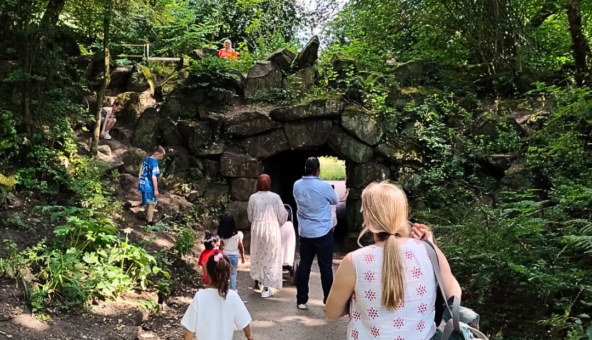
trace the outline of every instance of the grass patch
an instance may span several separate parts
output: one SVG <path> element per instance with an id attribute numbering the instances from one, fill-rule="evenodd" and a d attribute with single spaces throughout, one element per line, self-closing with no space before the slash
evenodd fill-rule
<path id="1" fill-rule="evenodd" d="M 345 161 L 337 158 L 329 156 L 321 157 L 319 159 L 321 167 L 321 171 L 320 175 L 321 179 L 329 181 L 346 180 L 346 170 Z"/>

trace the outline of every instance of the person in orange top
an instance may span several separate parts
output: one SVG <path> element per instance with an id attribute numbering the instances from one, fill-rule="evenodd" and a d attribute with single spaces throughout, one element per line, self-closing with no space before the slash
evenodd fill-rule
<path id="1" fill-rule="evenodd" d="M 219 50 L 219 57 L 222 58 L 237 60 L 237 52 L 232 48 L 232 44 L 230 40 L 226 39 L 224 43 L 224 48 Z"/>

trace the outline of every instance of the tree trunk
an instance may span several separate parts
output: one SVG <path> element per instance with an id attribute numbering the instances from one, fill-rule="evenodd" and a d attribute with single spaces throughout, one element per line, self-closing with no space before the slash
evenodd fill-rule
<path id="1" fill-rule="evenodd" d="M 31 135 L 33 122 L 31 105 L 33 93 L 33 75 L 34 67 L 38 57 L 45 46 L 46 39 L 53 31 L 58 22 L 60 14 L 64 8 L 65 0 L 50 0 L 47 5 L 46 9 L 37 30 L 32 32 L 30 39 L 23 39 L 20 44 L 21 67 L 25 74 L 26 78 L 21 85 L 21 113 L 26 128 L 27 134 Z"/>
<path id="2" fill-rule="evenodd" d="M 584 34 L 582 28 L 581 0 L 571 0 L 570 4 L 567 10 L 569 25 L 569 29 L 572 40 L 572 44 L 571 46 L 575 63 L 576 70 L 575 79 L 578 86 L 586 85 L 590 85 L 590 74 L 589 63 L 592 58 L 592 53 L 590 47 Z"/>
<path id="3" fill-rule="evenodd" d="M 109 41 L 109 33 L 112 11 L 112 0 L 108 0 L 106 11 L 103 21 L 104 35 L 104 75 L 97 97 L 97 102 L 95 116 L 96 120 L 94 128 L 93 141 L 91 148 L 91 155 L 96 156 L 98 152 L 98 148 L 101 130 L 101 112 L 105 97 L 105 93 L 110 81 L 110 64 Z"/>

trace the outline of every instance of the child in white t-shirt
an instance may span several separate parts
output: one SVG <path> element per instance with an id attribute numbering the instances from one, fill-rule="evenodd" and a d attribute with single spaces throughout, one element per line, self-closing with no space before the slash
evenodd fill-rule
<path id="1" fill-rule="evenodd" d="M 197 335 L 198 340 L 232 340 L 234 329 L 242 329 L 247 340 L 254 340 L 250 328 L 251 317 L 243 302 L 235 291 L 229 289 L 228 283 L 231 269 L 230 261 L 222 252 L 218 251 L 211 255 L 206 264 L 206 271 L 211 281 L 207 288 L 197 292 L 191 304 L 187 310 L 181 322 L 186 329 L 184 340 L 191 340 Z"/>
<path id="2" fill-rule="evenodd" d="M 244 247 L 242 241 L 244 236 L 242 232 L 238 231 L 233 216 L 227 214 L 221 217 L 217 232 L 218 235 L 222 241 L 221 248 L 226 256 L 229 258 L 231 267 L 230 282 L 230 289 L 236 291 L 237 291 L 236 284 L 236 280 L 238 268 L 238 261 L 240 256 L 243 264 L 245 263 L 244 252 Z"/>

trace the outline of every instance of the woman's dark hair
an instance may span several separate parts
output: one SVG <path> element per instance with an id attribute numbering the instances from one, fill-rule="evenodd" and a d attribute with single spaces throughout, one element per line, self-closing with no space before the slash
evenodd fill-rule
<path id="1" fill-rule="evenodd" d="M 205 247 L 207 250 L 211 250 L 214 249 L 215 246 L 219 239 L 218 235 L 213 233 L 206 233 L 204 239 L 203 243 Z"/>
<path id="2" fill-rule="evenodd" d="M 308 176 L 316 176 L 317 172 L 320 168 L 320 163 L 317 157 L 311 157 L 306 160 L 305 165 L 305 175 Z"/>
<path id="3" fill-rule="evenodd" d="M 229 239 L 238 233 L 234 217 L 232 215 L 226 214 L 220 218 L 220 222 L 217 231 L 218 236 L 222 239 Z"/>
<path id="4" fill-rule="evenodd" d="M 230 277 L 231 267 L 228 257 L 221 252 L 217 251 L 210 256 L 206 264 L 206 268 L 207 274 L 211 281 L 210 285 L 217 288 L 219 294 L 224 300 L 228 294 L 229 286 L 229 281 Z"/>

